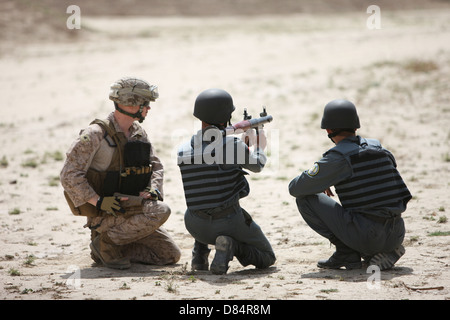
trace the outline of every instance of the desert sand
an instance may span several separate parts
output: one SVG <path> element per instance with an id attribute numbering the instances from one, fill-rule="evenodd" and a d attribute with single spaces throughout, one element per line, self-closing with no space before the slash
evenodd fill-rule
<path id="1" fill-rule="evenodd" d="M 448 300 L 450 295 L 450 201 L 448 197 L 450 181 L 450 5 L 442 2 L 428 7 L 420 1 L 404 9 L 381 4 L 381 29 L 368 29 L 366 5 L 346 10 L 311 10 L 238 15 L 228 14 L 195 15 L 195 9 L 182 16 L 176 12 L 164 15 L 120 15 L 111 8 L 94 12 L 81 1 L 81 29 L 67 30 L 67 4 L 55 6 L 51 0 L 30 7 L 3 0 L 0 24 L 4 31 L 0 42 L 0 300 L 61 300 L 110 299 L 131 300 L 323 300 Z M 151 107 L 150 114 L 143 124 L 165 166 L 165 201 L 173 211 L 165 226 L 182 250 L 181 260 L 174 266 L 154 266 L 135 264 L 128 270 L 119 271 L 93 265 L 89 253 L 90 231 L 84 227 L 85 218 L 72 216 L 63 196 L 59 175 L 67 150 L 80 131 L 94 119 L 105 117 L 114 107 L 108 99 L 109 84 L 125 75 L 141 77 L 159 86 L 160 97 Z M 414 197 L 403 215 L 407 230 L 405 240 L 406 253 L 391 270 L 382 271 L 376 280 L 370 270 L 324 270 L 317 267 L 316 261 L 331 255 L 335 248 L 308 227 L 299 214 L 287 187 L 291 179 L 311 167 L 332 144 L 319 125 L 324 105 L 334 98 L 346 98 L 356 103 L 361 121 L 360 136 L 378 139 L 395 155 L 399 170 Z M 184 227 L 185 200 L 175 154 L 178 145 L 199 129 L 199 123 L 192 115 L 194 100 L 200 91 L 212 87 L 223 88 L 232 94 L 236 108 L 232 122 L 241 121 L 244 108 L 255 117 L 264 105 L 275 120 L 266 126 L 269 161 L 263 173 L 248 175 L 252 193 L 240 202 L 263 230 L 274 248 L 277 258 L 275 265 L 266 270 L 243 267 L 234 259 L 226 276 L 189 270 L 193 240 Z"/>

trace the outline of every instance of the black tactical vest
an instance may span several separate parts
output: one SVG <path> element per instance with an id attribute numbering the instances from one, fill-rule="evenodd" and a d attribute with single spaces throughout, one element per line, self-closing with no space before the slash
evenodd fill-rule
<path id="1" fill-rule="evenodd" d="M 213 149 L 208 149 L 209 142 L 204 142 L 200 149 L 201 155 L 195 154 L 194 139 L 192 138 L 190 142 L 183 144 L 178 151 L 178 163 L 181 173 L 187 207 L 191 210 L 200 210 L 220 207 L 230 205 L 237 202 L 239 199 L 248 195 L 250 190 L 249 185 L 245 177 L 246 173 L 238 164 L 230 163 L 226 163 L 226 161 L 209 163 L 207 159 L 214 158 Z M 227 143 L 234 142 L 229 139 L 236 139 L 232 137 L 225 137 L 222 142 L 222 146 L 225 150 Z"/>
<path id="2" fill-rule="evenodd" d="M 353 174 L 350 178 L 335 185 L 336 192 L 343 207 L 347 209 L 357 209 L 361 210 L 381 208 L 397 207 L 400 200 L 405 204 L 411 199 L 411 195 L 402 178 L 396 168 L 396 163 L 392 155 L 384 149 L 381 146 L 377 140 L 360 138 L 360 144 L 355 148 L 354 143 L 339 144 L 332 150 L 340 153 L 344 155 L 351 165 Z"/>
<path id="3" fill-rule="evenodd" d="M 105 132 L 105 138 L 111 148 L 115 148 L 111 162 L 106 171 L 101 172 L 90 168 L 87 173 L 86 178 L 94 190 L 101 196 L 111 196 L 116 192 L 131 195 L 139 195 L 139 192 L 144 190 L 148 186 L 152 172 L 150 162 L 150 152 L 151 146 L 149 142 L 135 141 L 128 141 L 123 133 L 115 131 L 114 124 L 106 120 L 97 120 L 91 122 L 101 126 Z M 111 138 L 107 140 L 107 135 Z"/>

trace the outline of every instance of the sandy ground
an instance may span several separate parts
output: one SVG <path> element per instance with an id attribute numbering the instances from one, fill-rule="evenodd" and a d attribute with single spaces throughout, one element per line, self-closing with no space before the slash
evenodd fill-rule
<path id="1" fill-rule="evenodd" d="M 450 9 L 388 11 L 382 9 L 381 30 L 369 30 L 366 25 L 368 15 L 365 11 L 335 14 L 300 13 L 280 16 L 222 17 L 82 17 L 81 29 L 55 34 L 55 40 L 37 41 L 33 36 L 17 42 L 10 36 L 2 41 L 0 53 L 0 161 L 0 299 L 15 300 L 60 299 L 117 299 L 206 300 L 277 299 L 448 300 L 450 296 L 449 196 L 450 139 Z M 89 230 L 83 228 L 86 219 L 73 216 L 66 205 L 58 179 L 66 151 L 81 130 L 94 118 L 106 116 L 113 108 L 107 96 L 110 83 L 125 75 L 134 75 L 159 85 L 160 99 L 152 105 L 151 115 L 143 124 L 165 166 L 165 200 L 173 212 L 165 226 L 183 251 L 178 265 L 163 267 L 134 264 L 129 270 L 119 271 L 93 266 L 89 254 Z M 323 105 L 340 96 L 356 102 L 362 123 L 360 135 L 378 139 L 395 154 L 399 169 L 414 196 L 404 214 L 407 231 L 405 241 L 406 253 L 392 270 L 381 272 L 379 282 L 366 270 L 323 270 L 316 267 L 317 260 L 328 257 L 334 251 L 329 242 L 312 231 L 301 218 L 287 188 L 289 181 L 308 168 L 332 145 L 319 126 Z M 184 227 L 183 216 L 185 208 L 181 179 L 175 157 L 176 146 L 197 130 L 199 125 L 192 115 L 193 102 L 198 93 L 209 87 L 222 87 L 233 95 L 237 108 L 232 121 L 240 121 L 244 107 L 255 117 L 264 104 L 275 120 L 267 126 L 269 162 L 263 173 L 250 175 L 251 194 L 241 202 L 265 232 L 277 255 L 276 265 L 264 271 L 241 267 L 234 259 L 227 275 L 218 276 L 205 272 L 190 272 L 190 263 L 193 240 Z"/>

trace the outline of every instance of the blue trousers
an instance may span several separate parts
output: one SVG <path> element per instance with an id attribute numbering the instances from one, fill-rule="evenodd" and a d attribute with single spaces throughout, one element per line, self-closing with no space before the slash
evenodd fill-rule
<path id="1" fill-rule="evenodd" d="M 249 216 L 247 212 L 238 205 L 234 205 L 234 211 L 224 218 L 216 219 L 211 219 L 200 217 L 189 211 L 189 208 L 185 213 L 185 225 L 190 234 L 199 242 L 207 245 L 209 244 L 214 245 L 217 237 L 221 235 L 229 236 L 235 240 L 237 244 L 235 255 L 239 262 L 244 266 L 253 265 L 257 268 L 266 268 L 272 265 L 276 260 L 272 247 L 259 226 L 252 220 L 249 221 Z"/>
<path id="2" fill-rule="evenodd" d="M 368 256 L 383 252 L 390 252 L 399 246 L 403 241 L 405 233 L 404 221 L 401 217 L 375 221 L 367 216 L 357 212 L 343 208 L 340 204 L 322 193 L 297 198 L 296 201 L 299 211 L 305 221 L 311 228 L 324 237 L 331 240 L 336 237 L 347 246 L 352 249 Z"/>

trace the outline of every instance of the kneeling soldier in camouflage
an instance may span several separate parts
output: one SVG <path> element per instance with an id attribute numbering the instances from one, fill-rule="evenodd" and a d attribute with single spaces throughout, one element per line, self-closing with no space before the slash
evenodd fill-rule
<path id="1" fill-rule="evenodd" d="M 202 92 L 196 99 L 193 115 L 202 121 L 202 129 L 188 141 L 179 148 L 178 155 L 178 162 L 181 172 L 187 207 L 185 214 L 185 224 L 187 229 L 195 239 L 192 261 L 192 270 L 208 270 L 209 266 L 208 257 L 210 251 L 208 244 L 215 245 L 216 252 L 210 268 L 214 274 L 226 274 L 229 263 L 235 255 L 242 266 L 253 265 L 257 268 L 266 268 L 272 265 L 276 259 L 271 246 L 260 228 L 239 204 L 239 199 L 249 194 L 249 185 L 244 175 L 248 174 L 242 169 L 247 169 L 254 172 L 260 172 L 265 165 L 266 157 L 263 151 L 266 145 L 265 134 L 260 130 L 259 141 L 255 144 L 255 149 L 252 153 L 248 146 L 240 139 L 230 136 L 222 136 L 222 131 L 230 120 L 234 107 L 232 98 L 226 91 L 218 89 L 209 89 Z"/>
<path id="2" fill-rule="evenodd" d="M 311 169 L 304 172 L 291 181 L 289 188 L 290 194 L 296 198 L 298 208 L 305 221 L 309 226 L 336 246 L 336 251 L 329 259 L 318 261 L 318 267 L 336 269 L 340 268 L 353 269 L 362 268 L 361 257 L 371 265 L 376 265 L 382 270 L 391 268 L 404 253 L 405 249 L 402 245 L 405 233 L 405 226 L 401 215 L 405 210 L 411 195 L 397 170 L 394 156 L 387 150 L 383 148 L 378 140 L 361 138 L 355 134 L 356 129 L 361 127 L 355 106 L 349 101 L 340 99 L 329 102 L 325 107 L 321 125 L 322 129 L 326 129 L 328 136 L 337 146 L 327 151 L 323 156 Z M 330 198 L 333 194 L 329 188 L 334 185 L 340 204 Z"/>
<path id="3" fill-rule="evenodd" d="M 112 84 L 109 98 L 114 101 L 115 109 L 105 120 L 94 120 L 87 128 L 83 130 L 67 152 L 67 158 L 61 172 L 61 181 L 66 199 L 74 215 L 87 216 L 87 227 L 91 228 L 91 256 L 93 260 L 110 268 L 125 269 L 130 267 L 130 262 L 161 265 L 176 263 L 180 257 L 180 250 L 165 230 L 161 227 L 170 215 L 170 209 L 163 201 L 163 167 L 148 139 L 146 132 L 136 121 L 143 122 L 150 108 L 149 103 L 158 97 L 157 87 L 139 79 L 125 77 Z"/>

